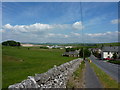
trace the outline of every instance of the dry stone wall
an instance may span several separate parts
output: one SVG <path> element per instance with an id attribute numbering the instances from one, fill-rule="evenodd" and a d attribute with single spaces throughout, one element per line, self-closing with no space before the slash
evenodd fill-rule
<path id="1" fill-rule="evenodd" d="M 35 76 L 28 76 L 28 77 L 27 79 L 22 81 L 21 83 L 16 83 L 18 84 L 11 85 L 7 88 L 9 88 L 9 90 L 14 90 L 18 89 L 16 90 L 21 90 L 21 88 L 42 88 L 40 89 L 45 88 L 66 88 L 66 84 L 68 80 L 70 75 L 72 75 L 74 71 L 78 68 L 82 61 L 82 59 L 77 59 L 73 60 L 69 62 L 68 62 L 56 67 L 55 65 L 52 69 L 51 69 L 44 73 L 40 74 L 35 74 Z"/>

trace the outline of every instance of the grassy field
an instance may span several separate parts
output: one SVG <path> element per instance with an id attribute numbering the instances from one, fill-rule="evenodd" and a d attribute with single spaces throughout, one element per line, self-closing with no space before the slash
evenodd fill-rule
<path id="1" fill-rule="evenodd" d="M 41 73 L 45 72 L 49 69 L 53 67 L 55 65 L 59 65 L 68 61 L 75 59 L 76 58 L 70 57 L 64 57 L 60 55 L 64 52 L 64 50 L 56 49 L 41 49 L 36 47 L 34 48 L 30 48 L 28 51 L 28 48 L 19 47 L 21 48 L 15 47 L 3 47 L 2 50 L 2 68 L 3 66 L 2 71 L 3 69 L 2 76 L 2 80 L 3 78 L 2 85 L 3 83 L 2 87 L 5 88 L 6 88 L 10 85 L 15 83 L 20 82 L 25 79 L 28 77 L 26 76 L 34 76 L 35 73 Z"/>

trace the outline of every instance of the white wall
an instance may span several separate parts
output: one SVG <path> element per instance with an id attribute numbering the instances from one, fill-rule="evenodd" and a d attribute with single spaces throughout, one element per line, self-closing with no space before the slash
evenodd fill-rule
<path id="1" fill-rule="evenodd" d="M 112 57 L 114 53 L 115 52 L 109 52 L 109 55 L 108 52 L 103 52 L 103 58 L 108 58 L 108 55 L 111 59 Z"/>

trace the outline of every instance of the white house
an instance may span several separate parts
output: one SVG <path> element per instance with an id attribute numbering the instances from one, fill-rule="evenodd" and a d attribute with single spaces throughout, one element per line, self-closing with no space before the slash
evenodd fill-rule
<path id="1" fill-rule="evenodd" d="M 108 58 L 112 58 L 114 53 L 116 53 L 119 59 L 119 55 L 120 55 L 118 51 L 118 50 L 120 47 L 118 46 L 108 46 L 110 47 L 107 46 L 102 48 L 102 52 L 101 53 L 102 59 Z"/>
<path id="2" fill-rule="evenodd" d="M 48 47 L 49 49 L 56 48 L 63 49 L 65 47 L 62 46 L 55 45 L 51 46 L 45 46 Z"/>
<path id="3" fill-rule="evenodd" d="M 91 48 L 93 49 L 88 49 L 93 52 L 98 52 L 99 54 L 103 51 L 99 48 Z"/>
<path id="4" fill-rule="evenodd" d="M 65 48 L 73 48 L 73 46 L 65 46 Z"/>

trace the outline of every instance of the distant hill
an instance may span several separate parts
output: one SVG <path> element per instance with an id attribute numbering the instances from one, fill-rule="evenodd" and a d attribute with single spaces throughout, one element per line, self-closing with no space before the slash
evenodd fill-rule
<path id="1" fill-rule="evenodd" d="M 101 45 L 106 46 L 120 46 L 120 42 L 116 42 L 114 43 L 100 43 L 96 45 L 99 46 L 103 46 Z"/>
<path id="2" fill-rule="evenodd" d="M 112 43 L 83 43 L 85 44 L 81 43 L 31 43 L 27 42 L 29 43 L 25 42 L 27 43 L 21 43 L 23 44 L 27 44 L 40 45 L 58 45 L 67 46 L 65 45 L 69 46 L 67 45 L 72 46 L 102 46 L 100 45 L 108 46 L 112 45 L 113 46 L 120 46 L 120 43 L 116 42 Z"/>

